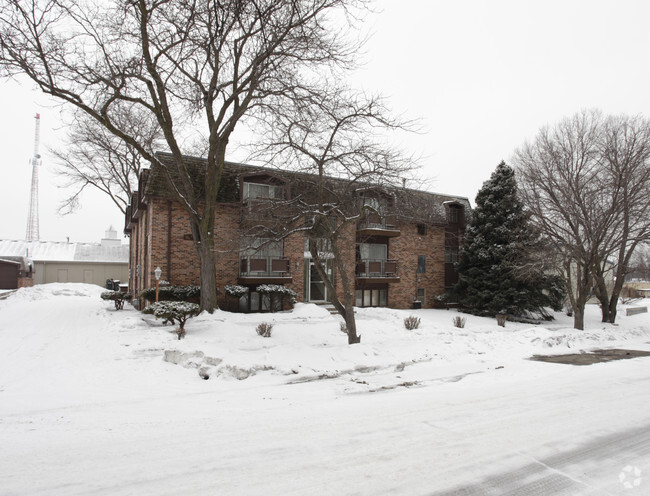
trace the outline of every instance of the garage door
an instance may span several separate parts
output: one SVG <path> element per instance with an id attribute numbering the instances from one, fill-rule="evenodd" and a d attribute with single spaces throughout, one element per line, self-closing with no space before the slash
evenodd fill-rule
<path id="1" fill-rule="evenodd" d="M 16 289 L 18 280 L 18 266 L 13 264 L 0 263 L 0 289 Z"/>

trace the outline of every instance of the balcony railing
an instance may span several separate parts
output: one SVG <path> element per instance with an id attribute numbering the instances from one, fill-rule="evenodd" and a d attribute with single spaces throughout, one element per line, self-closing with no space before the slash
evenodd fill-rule
<path id="1" fill-rule="evenodd" d="M 397 271 L 397 260 L 375 259 L 362 259 L 357 262 L 356 267 L 356 277 L 363 279 L 390 279 L 394 280 L 399 278 Z"/>
<path id="2" fill-rule="evenodd" d="M 399 236 L 400 231 L 396 223 L 396 219 L 392 217 L 381 217 L 375 214 L 369 214 L 363 221 L 359 222 L 357 229 L 359 231 L 366 231 L 370 233 L 380 231 L 382 231 L 381 235 L 388 235 Z"/>
<path id="3" fill-rule="evenodd" d="M 253 256 L 240 257 L 240 278 L 291 278 L 290 267 L 290 263 L 289 259 L 283 257 L 271 256 L 266 257 L 253 255 Z"/>

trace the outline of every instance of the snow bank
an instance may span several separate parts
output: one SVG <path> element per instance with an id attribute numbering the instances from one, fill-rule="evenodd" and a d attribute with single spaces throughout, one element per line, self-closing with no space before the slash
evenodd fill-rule
<path id="1" fill-rule="evenodd" d="M 262 376 L 271 381 L 302 381 L 342 377 L 350 381 L 369 375 L 409 375 L 409 371 L 426 366 L 426 375 L 438 377 L 454 377 L 512 366 L 533 355 L 647 342 L 650 337 L 650 314 L 626 317 L 621 310 L 618 325 L 600 324 L 598 309 L 590 306 L 587 315 L 587 331 L 571 329 L 572 320 L 562 314 L 556 314 L 557 320 L 538 326 L 508 322 L 505 328 L 497 325 L 495 320 L 465 315 L 465 328 L 455 328 L 451 322 L 457 313 L 451 310 L 399 310 L 384 308 L 359 308 L 356 312 L 360 344 L 349 347 L 346 336 L 340 330 L 341 318 L 318 305 L 298 303 L 293 311 L 273 314 L 236 314 L 220 311 L 210 314 L 204 313 L 188 321 L 186 339 L 178 341 L 173 326 L 168 326 L 127 306 L 124 311 L 116 311 L 111 303 L 100 300 L 101 287 L 81 284 L 47 284 L 19 290 L 0 301 L 1 318 L 0 329 L 4 352 L 0 367 L 4 390 L 17 391 L 18 387 L 65 387 L 71 395 L 59 394 L 62 402 L 79 400 L 82 392 L 97 396 L 100 383 L 107 390 L 121 390 L 128 382 L 130 394 L 138 395 L 138 388 L 148 391 L 165 391 L 159 384 L 162 378 L 180 386 L 201 377 L 231 382 Z M 272 338 L 262 338 L 254 329 L 262 322 L 273 323 Z M 404 326 L 403 319 L 412 314 L 421 318 L 420 328 L 408 331 Z"/>

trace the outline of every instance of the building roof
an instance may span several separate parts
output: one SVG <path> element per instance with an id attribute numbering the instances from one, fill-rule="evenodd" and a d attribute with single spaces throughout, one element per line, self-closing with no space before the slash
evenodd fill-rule
<path id="1" fill-rule="evenodd" d="M 36 261 L 93 262 L 128 263 L 129 257 L 129 248 L 128 244 L 116 246 L 112 244 L 102 243 L 77 243 L 42 241 L 0 240 L 0 258 L 15 257 L 26 257 Z"/>
<path id="2" fill-rule="evenodd" d="M 395 187 L 389 189 L 395 198 L 398 215 L 418 222 L 435 223 L 446 223 L 446 209 L 449 204 L 463 205 L 467 221 L 471 213 L 471 206 L 469 201 L 466 197 L 435 193 L 412 189 Z M 289 182 L 297 180 L 302 177 L 311 179 L 312 175 L 267 167 L 256 166 L 226 161 L 221 180 L 218 196 L 218 200 L 222 202 L 240 202 L 240 177 L 245 174 L 258 173 L 266 173 L 287 178 Z M 165 172 L 154 164 L 149 170 L 144 170 L 139 188 L 145 196 L 172 197 Z M 206 163 L 205 159 L 196 157 L 184 156 L 185 163 L 194 182 L 195 191 L 200 198 L 203 189 L 202 178 Z M 172 177 L 177 175 L 175 169 L 172 155 L 168 153 L 158 152 L 157 157 L 164 165 L 168 165 L 167 170 Z M 337 181 L 337 178 L 327 178 L 332 181 Z"/>

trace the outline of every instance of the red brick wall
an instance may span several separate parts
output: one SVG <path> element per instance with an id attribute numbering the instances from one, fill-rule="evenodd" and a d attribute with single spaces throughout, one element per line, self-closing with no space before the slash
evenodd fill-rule
<path id="1" fill-rule="evenodd" d="M 33 277 L 18 277 L 17 282 L 17 288 L 27 287 L 31 287 L 35 284 L 34 283 Z"/>
<path id="2" fill-rule="evenodd" d="M 422 308 L 431 308 L 433 304 L 433 298 L 444 292 L 445 256 L 445 245 L 444 228 L 427 226 L 426 235 L 418 235 L 417 224 L 411 224 L 401 223 L 400 226 L 401 236 L 390 239 L 388 259 L 398 259 L 398 272 L 401 282 L 389 284 L 388 299 L 389 306 L 395 308 L 411 308 L 418 288 L 425 288 L 425 301 Z M 426 273 L 417 273 L 418 255 L 424 255 L 426 259 Z"/>
<path id="3" fill-rule="evenodd" d="M 145 214 L 138 221 L 131 234 L 131 252 L 130 261 L 132 269 L 130 284 L 136 294 L 141 290 L 154 284 L 153 270 L 158 266 L 163 270 L 162 278 L 176 285 L 199 284 L 199 260 L 192 240 L 188 214 L 176 203 L 154 198 L 149 201 Z M 412 308 L 417 288 L 424 288 L 426 292 L 424 308 L 432 308 L 434 297 L 444 292 L 445 248 L 444 228 L 428 226 L 426 235 L 419 235 L 416 224 L 403 223 L 399 226 L 401 233 L 400 237 L 390 238 L 388 244 L 388 259 L 398 259 L 398 274 L 401 282 L 388 284 L 388 306 L 395 308 Z M 215 227 L 215 240 L 217 285 L 221 292 L 226 284 L 237 284 L 239 269 L 240 206 L 236 204 L 219 204 L 216 214 Z M 284 255 L 290 260 L 290 269 L 293 281 L 289 286 L 297 292 L 299 301 L 304 301 L 305 280 L 304 238 L 303 234 L 295 234 L 284 240 Z M 346 232 L 340 236 L 340 249 L 345 260 L 348 277 L 354 284 L 356 259 L 356 226 L 350 225 Z M 426 273 L 417 273 L 418 254 L 426 256 Z M 342 279 L 337 275 L 336 280 L 337 293 L 343 298 Z M 140 277 L 136 277 L 135 268 L 139 263 L 141 267 Z M 167 237 L 171 221 L 171 244 Z M 145 250 L 149 256 L 149 260 L 145 260 Z"/>

